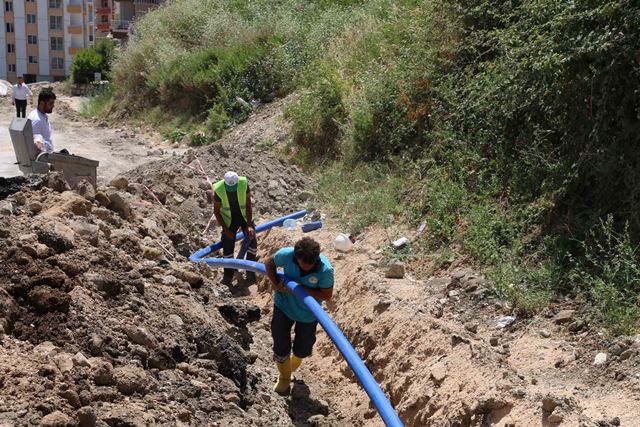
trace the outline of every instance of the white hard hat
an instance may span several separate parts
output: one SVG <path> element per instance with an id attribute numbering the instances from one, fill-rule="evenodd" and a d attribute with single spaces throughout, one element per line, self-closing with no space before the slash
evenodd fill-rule
<path id="1" fill-rule="evenodd" d="M 229 186 L 233 186 L 237 184 L 239 179 L 238 174 L 233 171 L 229 171 L 225 173 L 224 178 L 224 182 Z"/>

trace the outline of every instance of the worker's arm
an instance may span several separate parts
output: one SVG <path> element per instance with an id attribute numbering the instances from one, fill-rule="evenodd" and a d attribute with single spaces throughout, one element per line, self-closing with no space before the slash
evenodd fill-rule
<path id="1" fill-rule="evenodd" d="M 310 288 L 303 285 L 304 290 L 311 296 L 317 300 L 324 301 L 329 301 L 332 297 L 333 291 L 333 287 L 327 288 Z"/>
<path id="2" fill-rule="evenodd" d="M 252 205 L 251 198 L 249 190 L 246 195 L 246 206 L 247 234 L 250 239 L 254 239 L 256 235 L 255 230 L 253 223 Z"/>
<path id="3" fill-rule="evenodd" d="M 221 201 L 217 200 L 214 197 L 214 214 L 217 220 L 218 224 L 220 224 L 222 228 L 224 234 L 229 238 L 235 240 L 235 236 L 234 234 L 226 225 L 220 211 L 222 205 Z"/>
<path id="4" fill-rule="evenodd" d="M 279 281 L 277 274 L 277 267 L 274 260 L 273 256 L 270 256 L 264 263 L 267 275 L 271 283 L 276 290 L 282 292 L 289 292 L 285 285 Z"/>

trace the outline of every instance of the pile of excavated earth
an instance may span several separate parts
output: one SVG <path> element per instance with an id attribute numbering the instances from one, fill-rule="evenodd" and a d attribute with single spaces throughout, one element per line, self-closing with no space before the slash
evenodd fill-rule
<path id="1" fill-rule="evenodd" d="M 60 175 L 0 180 L 0 391 L 0 427 L 9 426 L 333 426 L 382 426 L 382 422 L 338 351 L 320 330 L 314 353 L 296 373 L 290 396 L 279 396 L 271 390 L 277 374 L 271 355 L 270 319 L 273 301 L 266 279 L 247 287 L 240 278 L 230 287 L 219 285 L 220 271 L 187 261 L 192 252 L 219 239 L 219 227 L 212 221 L 211 184 L 230 169 L 248 176 L 258 223 L 298 210 L 313 196 L 314 183 L 307 175 L 260 147 L 262 140 L 282 141 L 287 131 L 280 124 L 280 105 L 274 103 L 214 145 L 141 166 L 95 189 L 86 183 L 72 191 Z M 407 426 L 633 426 L 640 417 L 640 337 L 609 338 L 589 326 L 581 305 L 561 299 L 539 318 L 519 319 L 507 302 L 491 298 L 488 280 L 457 260 L 434 276 L 423 276 L 423 261 L 393 261 L 387 236 L 406 235 L 406 229 L 366 229 L 349 252 L 337 252 L 332 245 L 340 226 L 324 217 L 324 227 L 309 234 L 321 243 L 336 272 L 335 292 L 326 309 L 351 342 Z M 304 233 L 277 228 L 259 236 L 259 257 L 264 258 L 281 247 L 293 244 Z"/>

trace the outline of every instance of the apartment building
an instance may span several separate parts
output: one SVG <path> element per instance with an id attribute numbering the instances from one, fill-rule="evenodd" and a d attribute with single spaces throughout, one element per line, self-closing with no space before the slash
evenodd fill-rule
<path id="1" fill-rule="evenodd" d="M 94 43 L 95 35 L 94 0 L 1 0 L 0 21 L 3 26 L 0 30 L 0 78 L 14 82 L 18 75 L 23 75 L 26 82 L 47 80 L 52 81 L 62 80 L 69 76 L 73 56 L 82 49 Z"/>
<path id="2" fill-rule="evenodd" d="M 127 39 L 132 34 L 134 21 L 149 11 L 149 9 L 154 8 L 162 4 L 166 0 L 115 0 L 114 11 L 114 20 L 112 26 L 112 33 L 114 38 L 121 39 Z"/>
<path id="3" fill-rule="evenodd" d="M 107 36 L 111 33 L 114 11 L 114 0 L 95 0 L 95 38 L 98 40 Z"/>

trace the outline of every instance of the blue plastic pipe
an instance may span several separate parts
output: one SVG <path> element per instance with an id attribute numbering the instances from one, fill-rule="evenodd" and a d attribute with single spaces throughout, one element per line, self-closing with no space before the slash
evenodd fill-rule
<path id="1" fill-rule="evenodd" d="M 315 299 L 306 293 L 303 287 L 294 281 L 278 272 L 278 277 L 282 279 L 287 287 L 314 315 L 341 353 L 365 390 L 384 422 L 386 426 L 398 427 L 403 425 L 397 414 L 363 362 L 344 335 Z M 240 269 L 266 275 L 266 269 L 264 264 L 252 261 L 229 258 L 203 258 L 208 254 L 220 247 L 218 243 L 202 249 L 191 255 L 190 260 L 196 262 L 206 262 L 210 267 Z M 303 217 L 306 211 L 301 211 L 256 227 L 256 232 L 265 230 L 277 225 L 282 225 L 285 219 Z"/>
<path id="2" fill-rule="evenodd" d="M 308 211 L 302 210 L 286 216 L 267 222 L 256 227 L 255 231 L 258 233 L 269 229 L 276 226 L 282 226 L 285 220 L 290 219 L 298 219 L 304 217 Z M 201 261 L 202 258 L 211 253 L 222 248 L 222 242 L 219 241 L 211 245 L 201 249 L 194 253 L 189 258 L 189 260 L 195 262 Z M 236 235 L 236 241 L 240 240 L 244 238 L 243 232 L 238 232 Z"/>

